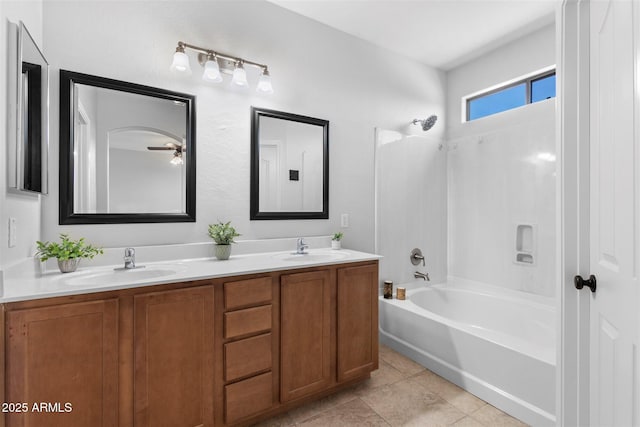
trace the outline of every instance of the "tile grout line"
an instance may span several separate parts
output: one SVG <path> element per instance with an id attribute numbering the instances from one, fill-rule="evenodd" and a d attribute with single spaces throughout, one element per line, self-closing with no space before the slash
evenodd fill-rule
<path id="1" fill-rule="evenodd" d="M 392 424 L 385 418 L 373 408 L 363 400 L 359 398 L 364 405 L 370 409 L 379 417 L 390 427 L 392 427 Z"/>

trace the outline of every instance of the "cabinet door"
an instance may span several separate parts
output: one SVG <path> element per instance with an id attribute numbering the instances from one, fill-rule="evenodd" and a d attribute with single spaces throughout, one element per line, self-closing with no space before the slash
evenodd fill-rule
<path id="1" fill-rule="evenodd" d="M 118 411 L 118 302 L 114 299 L 60 305 L 56 306 L 9 311 L 6 320 L 7 351 L 6 355 L 7 383 L 6 402 L 26 402 L 29 410 L 23 414 L 7 413 L 7 426 L 35 427 L 40 426 L 57 427 L 116 426 Z"/>
<path id="2" fill-rule="evenodd" d="M 135 297 L 134 308 L 135 363 L 134 396 L 135 427 L 178 427 L 213 426 L 214 374 L 214 286 L 199 287 L 139 295 Z"/>
<path id="3" fill-rule="evenodd" d="M 331 380 L 331 283 L 329 270 L 318 271 L 285 275 L 281 276 L 281 401 L 286 402 L 329 387 Z"/>
<path id="4" fill-rule="evenodd" d="M 356 267 L 342 268 L 338 269 L 337 303 L 337 378 L 339 382 L 361 377 L 378 368 L 378 312 L 377 265 L 366 265 Z"/>

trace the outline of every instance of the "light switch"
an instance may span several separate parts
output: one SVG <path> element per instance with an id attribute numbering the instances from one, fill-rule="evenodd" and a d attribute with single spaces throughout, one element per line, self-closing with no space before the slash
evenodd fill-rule
<path id="1" fill-rule="evenodd" d="M 345 228 L 349 227 L 349 214 L 345 213 L 344 213 L 342 214 L 341 215 L 341 227 Z"/>
<path id="2" fill-rule="evenodd" d="M 8 247 L 11 248 L 16 246 L 16 218 L 10 216 L 9 220 L 9 224 L 8 243 Z"/>

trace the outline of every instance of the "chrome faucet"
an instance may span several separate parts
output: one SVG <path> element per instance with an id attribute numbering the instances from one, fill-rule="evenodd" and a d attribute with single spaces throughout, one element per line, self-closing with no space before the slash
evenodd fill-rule
<path id="1" fill-rule="evenodd" d="M 304 239 L 303 238 L 299 238 L 297 239 L 296 250 L 295 254 L 306 254 L 305 250 L 309 248 L 309 245 L 305 243 Z"/>
<path id="2" fill-rule="evenodd" d="M 424 273 L 417 271 L 414 274 L 414 278 L 421 278 L 426 281 L 430 281 L 429 275 L 428 273 Z"/>
<path id="3" fill-rule="evenodd" d="M 124 269 L 134 269 L 136 268 L 135 261 L 135 249 L 133 248 L 127 248 L 125 249 L 124 262 L 125 262 Z"/>

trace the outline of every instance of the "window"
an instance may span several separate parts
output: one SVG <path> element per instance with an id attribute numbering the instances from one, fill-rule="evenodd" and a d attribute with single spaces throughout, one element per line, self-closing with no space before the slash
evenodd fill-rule
<path id="1" fill-rule="evenodd" d="M 556 97 L 555 82 L 555 69 L 552 71 L 548 71 L 542 74 L 538 74 L 480 94 L 470 97 L 466 99 L 466 120 L 470 121 L 539 101 Z"/>
<path id="2" fill-rule="evenodd" d="M 547 75 L 536 79 L 531 81 L 531 103 L 547 99 L 556 97 L 556 82 L 555 71 L 553 74 Z"/>

